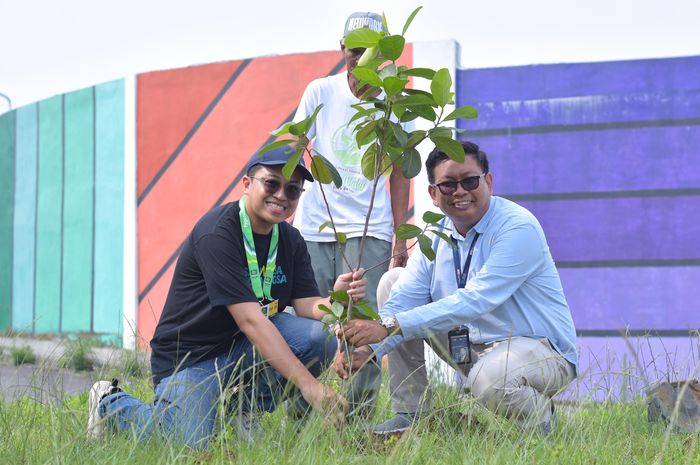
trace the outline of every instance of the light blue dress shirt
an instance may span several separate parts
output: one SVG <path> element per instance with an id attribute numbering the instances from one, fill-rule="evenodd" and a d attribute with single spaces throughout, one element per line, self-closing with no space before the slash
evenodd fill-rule
<path id="1" fill-rule="evenodd" d="M 574 324 L 563 291 L 559 276 L 549 250 L 543 230 L 534 215 L 524 208 L 506 199 L 492 195 L 487 213 L 464 237 L 453 226 L 449 218 L 444 220 L 445 232 L 451 235 L 458 248 L 463 267 L 474 236 L 478 234 L 465 288 L 458 289 L 452 248 L 446 241 L 435 239 L 432 244 L 437 256 L 432 263 L 420 252 L 412 253 L 406 267 L 393 287 L 388 300 L 380 313 L 381 317 L 395 316 L 401 328 L 402 336 L 392 336 L 373 346 L 379 358 L 407 339 L 426 338 L 433 334 L 445 333 L 461 325 L 468 325 L 471 342 L 476 343 L 489 343 L 518 336 L 537 338 L 546 337 L 555 349 L 572 364 L 577 365 L 576 338 Z"/>

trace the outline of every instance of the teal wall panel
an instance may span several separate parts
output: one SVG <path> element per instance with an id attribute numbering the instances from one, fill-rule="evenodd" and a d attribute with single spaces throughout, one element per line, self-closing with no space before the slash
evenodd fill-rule
<path id="1" fill-rule="evenodd" d="M 13 228 L 13 216 L 15 140 L 15 131 L 16 111 L 11 111 L 0 116 L 0 330 L 8 329 L 11 325 L 12 280 Z"/>
<path id="2" fill-rule="evenodd" d="M 32 331 L 34 316 L 34 279 L 36 228 L 36 203 L 38 139 L 38 108 L 37 104 L 17 108 L 15 179 L 14 214 L 13 288 L 12 295 L 12 329 L 17 332 L 28 333 Z"/>
<path id="3" fill-rule="evenodd" d="M 37 220 L 35 302 L 35 332 L 56 332 L 60 331 L 62 255 L 62 213 L 63 201 L 62 197 L 63 175 L 63 101 L 61 95 L 39 102 L 39 159 L 37 202 Z"/>
<path id="4" fill-rule="evenodd" d="M 65 94 L 64 99 L 64 133 L 63 240 L 62 282 L 63 286 L 62 299 L 61 332 L 89 332 L 91 327 L 92 300 L 93 250 L 94 144 L 94 122 L 93 87 Z"/>
<path id="5" fill-rule="evenodd" d="M 95 240 L 94 281 L 94 332 L 99 333 L 121 336 L 122 332 L 123 299 L 122 292 L 123 274 L 124 159 L 125 144 L 124 139 L 124 111 L 124 80 L 117 80 L 97 86 L 95 90 L 95 131 L 96 135 L 95 166 Z M 132 331 L 132 328 L 123 328 L 124 331 Z"/>

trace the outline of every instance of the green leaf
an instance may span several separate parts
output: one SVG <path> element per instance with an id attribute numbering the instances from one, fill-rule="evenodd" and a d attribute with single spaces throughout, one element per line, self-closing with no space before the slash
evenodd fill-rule
<path id="1" fill-rule="evenodd" d="M 426 211 L 423 215 L 422 218 L 425 223 L 435 224 L 436 223 L 442 220 L 445 216 L 446 215 L 430 211 Z"/>
<path id="2" fill-rule="evenodd" d="M 363 67 L 375 70 L 379 68 L 379 66 L 380 66 L 388 60 L 382 56 L 378 56 L 374 58 L 363 63 Z M 359 61 L 358 59 L 358 63 L 359 65 Z"/>
<path id="3" fill-rule="evenodd" d="M 405 87 L 409 81 L 406 79 L 401 79 L 397 77 L 393 76 L 389 76 L 384 78 L 382 87 L 383 87 L 388 97 L 392 97 L 399 94 Z"/>
<path id="4" fill-rule="evenodd" d="M 421 252 L 431 261 L 434 261 L 435 257 L 435 253 L 432 249 L 432 240 L 424 234 L 420 234 L 417 238 Z"/>
<path id="5" fill-rule="evenodd" d="M 402 31 L 402 35 L 405 35 L 408 28 L 415 17 L 422 7 L 423 6 L 416 8 L 409 16 L 405 23 Z"/>
<path id="6" fill-rule="evenodd" d="M 358 130 L 357 129 L 356 140 L 359 148 L 366 145 L 373 140 L 377 138 L 377 134 L 374 132 L 377 125 L 377 121 L 370 121 Z"/>
<path id="7" fill-rule="evenodd" d="M 345 303 L 349 302 L 349 294 L 344 290 L 340 290 L 336 291 L 333 291 L 329 292 L 329 296 L 336 301 L 340 302 Z"/>
<path id="8" fill-rule="evenodd" d="M 391 121 L 389 123 L 397 142 L 402 146 L 406 146 L 408 141 L 408 135 L 405 130 L 401 126 L 401 125 L 395 122 Z"/>
<path id="9" fill-rule="evenodd" d="M 382 109 L 373 107 L 372 108 L 362 109 L 356 112 L 350 120 L 348 121 L 347 126 L 350 126 L 354 121 L 371 116 L 374 113 L 383 111 Z"/>
<path id="10" fill-rule="evenodd" d="M 431 228 L 430 232 L 431 232 L 439 237 L 443 240 L 447 242 L 452 248 L 456 248 L 456 244 L 452 241 L 451 237 L 444 233 L 440 231 L 432 230 Z"/>
<path id="11" fill-rule="evenodd" d="M 313 125 L 318 114 L 325 104 L 321 103 L 315 109 L 313 113 L 302 121 L 304 123 L 303 128 L 303 134 L 307 134 L 311 127 Z"/>
<path id="12" fill-rule="evenodd" d="M 396 106 L 395 105 L 392 109 L 393 114 L 398 118 L 401 119 L 405 113 L 406 111 L 406 107 Z"/>
<path id="13" fill-rule="evenodd" d="M 430 105 L 431 106 L 436 104 L 433 98 L 423 94 L 414 94 L 403 97 L 395 101 L 394 104 L 396 106 L 402 106 L 409 107 Z"/>
<path id="14" fill-rule="evenodd" d="M 319 310 L 320 310 L 325 313 L 328 314 L 332 315 L 332 312 L 330 308 L 324 304 L 319 304 L 318 306 Z"/>
<path id="15" fill-rule="evenodd" d="M 400 121 L 403 123 L 407 122 L 412 121 L 419 117 L 420 116 L 416 113 L 408 111 L 404 111 L 401 117 L 400 116 Z M 395 110 L 401 108 L 406 108 L 404 107 L 394 107 Z"/>
<path id="16" fill-rule="evenodd" d="M 290 157 L 285 164 L 282 170 L 282 173 L 285 179 L 289 180 L 297 166 L 301 157 L 303 153 L 303 149 L 299 149 L 292 155 Z"/>
<path id="17" fill-rule="evenodd" d="M 366 49 L 361 56 L 357 62 L 357 66 L 372 68 L 367 64 L 374 60 L 378 53 L 378 49 L 375 45 Z"/>
<path id="18" fill-rule="evenodd" d="M 317 158 L 321 161 L 316 163 L 322 162 L 326 168 L 330 173 L 332 177 L 332 181 L 338 189 L 342 186 L 342 178 L 336 168 L 329 160 L 319 153 L 314 150 L 313 152 L 314 154 L 312 157 L 312 170 L 313 168 L 313 161 Z"/>
<path id="19" fill-rule="evenodd" d="M 431 138 L 435 137 L 439 137 L 452 138 L 454 129 L 453 128 L 443 127 L 435 127 L 437 128 L 433 128 L 428 131 L 428 136 Z"/>
<path id="20" fill-rule="evenodd" d="M 271 132 L 271 135 L 278 137 L 282 135 L 285 135 L 290 133 L 289 128 L 295 123 L 291 121 L 290 122 L 286 122 L 282 124 L 279 128 L 276 129 Z"/>
<path id="21" fill-rule="evenodd" d="M 451 99 L 450 96 L 452 81 L 450 74 L 447 68 L 442 68 L 436 72 L 431 82 L 431 91 L 436 104 L 441 107 L 443 107 L 449 103 Z"/>
<path id="22" fill-rule="evenodd" d="M 429 98 L 431 100 L 428 100 L 434 104 L 434 100 L 432 94 L 429 92 L 422 90 L 409 88 L 404 91 L 408 95 L 423 95 Z"/>
<path id="23" fill-rule="evenodd" d="M 323 184 L 329 184 L 333 181 L 333 177 L 329 169 L 326 165 L 325 160 L 317 156 L 313 156 L 311 162 L 311 172 L 315 180 Z"/>
<path id="24" fill-rule="evenodd" d="M 436 72 L 432 69 L 426 68 L 411 68 L 401 72 L 402 75 L 419 77 L 427 79 L 432 80 Z"/>
<path id="25" fill-rule="evenodd" d="M 397 76 L 398 72 L 398 68 L 393 64 L 389 64 L 383 68 L 378 72 L 379 76 L 383 81 L 386 77 L 393 76 Z"/>
<path id="26" fill-rule="evenodd" d="M 401 55 L 403 51 L 405 44 L 405 40 L 403 36 L 399 35 L 392 35 L 390 36 L 386 36 L 379 40 L 378 45 L 379 49 L 385 58 L 389 60 L 394 61 L 398 59 Z"/>
<path id="27" fill-rule="evenodd" d="M 353 307 L 359 308 L 364 315 L 368 319 L 379 320 L 380 318 L 379 314 L 372 308 L 366 300 L 363 299 L 353 303 Z"/>
<path id="28" fill-rule="evenodd" d="M 412 239 L 421 235 L 423 230 L 419 227 L 411 224 L 401 224 L 396 230 L 395 234 L 397 239 L 401 240 L 405 240 Z"/>
<path id="29" fill-rule="evenodd" d="M 421 169 L 421 160 L 420 153 L 414 148 L 409 148 L 404 154 L 399 164 L 402 172 L 405 178 L 409 179 L 413 178 L 418 175 Z"/>
<path id="30" fill-rule="evenodd" d="M 291 140 L 279 140 L 267 145 L 257 153 L 258 157 L 274 149 L 281 147 L 286 146 L 296 141 L 294 140 L 289 139 Z"/>
<path id="31" fill-rule="evenodd" d="M 407 142 L 406 146 L 410 147 L 414 147 L 420 143 L 426 136 L 426 131 L 424 130 L 415 130 L 410 133 L 410 136 Z"/>
<path id="32" fill-rule="evenodd" d="M 331 313 L 330 313 L 326 314 L 322 317 L 321 322 L 327 327 L 331 327 L 335 325 L 338 321 L 336 317 Z M 330 312 L 330 308 L 329 311 Z"/>
<path id="33" fill-rule="evenodd" d="M 375 176 L 377 145 L 373 143 L 365 152 L 362 157 L 361 162 L 361 170 L 365 178 L 369 180 L 373 180 Z"/>
<path id="34" fill-rule="evenodd" d="M 345 312 L 345 307 L 341 302 L 335 301 L 331 306 L 331 311 L 334 316 L 338 319 L 342 318 Z"/>
<path id="35" fill-rule="evenodd" d="M 352 74 L 356 77 L 361 81 L 375 87 L 379 87 L 382 86 L 382 81 L 374 70 L 367 68 L 358 66 L 352 70 Z"/>
<path id="36" fill-rule="evenodd" d="M 450 157 L 450 158 L 458 163 L 464 163 L 465 155 L 462 145 L 458 142 L 451 138 L 441 137 L 431 137 L 431 141 L 438 147 L 438 149 Z"/>
<path id="37" fill-rule="evenodd" d="M 435 111 L 432 106 L 426 105 L 417 105 L 411 107 L 411 110 L 419 116 L 431 122 L 433 122 L 437 119 L 437 115 Z"/>
<path id="38" fill-rule="evenodd" d="M 478 113 L 477 109 L 472 106 L 463 106 L 457 108 L 446 117 L 443 121 L 448 121 L 460 118 L 469 119 L 474 119 L 478 117 Z"/>
<path id="39" fill-rule="evenodd" d="M 378 43 L 382 36 L 379 32 L 374 31 L 368 28 L 362 28 L 351 31 L 344 39 L 344 46 L 351 49 L 356 48 L 369 48 L 377 46 Z"/>
<path id="40" fill-rule="evenodd" d="M 347 241 L 347 236 L 345 233 L 341 232 L 336 232 L 335 235 L 336 240 L 339 244 L 344 245 Z"/>
<path id="41" fill-rule="evenodd" d="M 326 227 L 332 227 L 332 225 L 331 221 L 326 221 L 319 226 L 318 231 L 319 233 L 323 231 Z"/>

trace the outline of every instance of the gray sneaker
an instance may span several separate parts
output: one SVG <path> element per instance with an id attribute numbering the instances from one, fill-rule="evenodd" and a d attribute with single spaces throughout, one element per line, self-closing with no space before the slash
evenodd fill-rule
<path id="1" fill-rule="evenodd" d="M 93 384 L 89 393 L 88 413 L 89 413 L 87 429 L 87 437 L 93 439 L 101 436 L 104 431 L 106 425 L 104 419 L 99 416 L 99 404 L 102 399 L 109 395 L 124 391 L 118 385 L 118 381 L 115 377 L 112 381 L 99 381 Z"/>
<path id="2" fill-rule="evenodd" d="M 256 441 L 264 437 L 264 432 L 260 424 L 260 418 L 259 414 L 250 412 L 240 412 L 239 414 L 235 415 L 231 422 L 237 437 L 241 441 L 249 444 L 253 444 Z"/>
<path id="3" fill-rule="evenodd" d="M 397 413 L 390 419 L 374 427 L 372 433 L 377 436 L 400 435 L 412 427 L 414 423 L 418 420 L 418 416 L 414 413 Z"/>
<path id="4" fill-rule="evenodd" d="M 543 436 L 547 436 L 557 429 L 558 421 L 555 408 L 553 403 L 551 403 L 551 411 L 550 415 L 549 420 L 542 423 L 541 426 L 541 432 Z"/>

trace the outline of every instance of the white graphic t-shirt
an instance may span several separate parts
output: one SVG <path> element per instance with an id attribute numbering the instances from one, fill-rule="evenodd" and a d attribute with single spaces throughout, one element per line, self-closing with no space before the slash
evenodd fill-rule
<path id="1" fill-rule="evenodd" d="M 370 202 L 372 182 L 364 177 L 361 170 L 361 159 L 366 145 L 362 150 L 358 147 L 352 130 L 358 122 L 345 126 L 356 111 L 350 106 L 362 102 L 350 92 L 345 71 L 344 72 L 339 74 L 312 81 L 305 90 L 293 121 L 299 121 L 311 114 L 320 103 L 324 105 L 308 135 L 312 141 L 314 151 L 324 156 L 336 167 L 342 178 L 342 188 L 336 188 L 334 184 L 327 184 L 323 186 L 337 230 L 346 234 L 348 238 L 361 236 Z M 307 183 L 299 208 L 302 213 L 295 216 L 294 224 L 301 232 L 305 240 L 320 242 L 336 241 L 330 226 L 319 232 L 319 226 L 330 220 L 318 182 Z M 385 176 L 378 184 L 368 231 L 369 236 L 391 241 L 393 236 L 392 211 Z"/>

